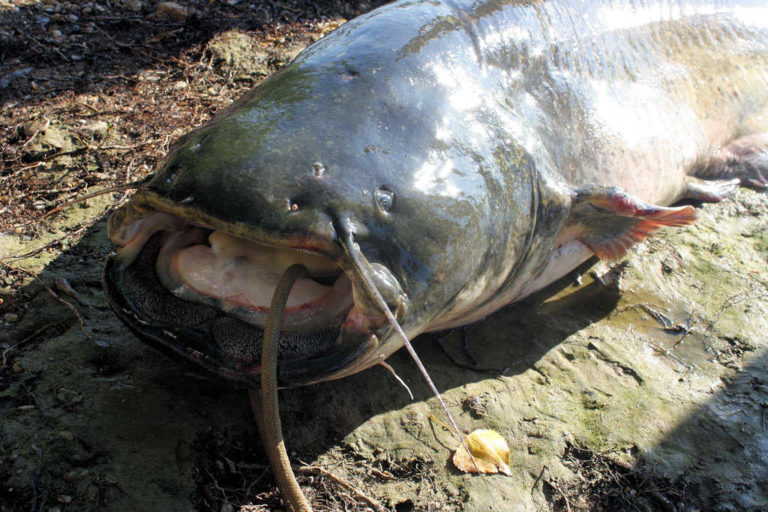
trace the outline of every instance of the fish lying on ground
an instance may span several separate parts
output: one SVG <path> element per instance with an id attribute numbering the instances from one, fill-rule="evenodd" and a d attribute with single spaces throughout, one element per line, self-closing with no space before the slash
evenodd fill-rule
<path id="1" fill-rule="evenodd" d="M 615 258 L 660 227 L 692 224 L 696 214 L 692 206 L 669 207 L 683 198 L 718 202 L 737 186 L 768 187 L 768 9 L 762 1 L 723 4 L 706 2 L 450 1 L 398 1 L 353 20 L 302 52 L 291 64 L 262 83 L 213 120 L 180 140 L 149 184 L 109 220 L 110 239 L 120 248 L 108 259 L 103 277 L 108 299 L 120 318 L 143 339 L 219 374 L 247 384 L 259 383 L 262 332 L 277 279 L 291 264 L 302 263 L 310 272 L 291 291 L 280 339 L 279 384 L 296 386 L 350 375 L 380 362 L 403 345 L 372 295 L 371 282 L 409 337 L 472 322 L 553 282 L 592 256 Z"/>

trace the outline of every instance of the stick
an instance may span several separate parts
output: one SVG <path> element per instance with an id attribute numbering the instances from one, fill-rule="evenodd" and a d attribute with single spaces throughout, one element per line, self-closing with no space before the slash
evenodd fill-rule
<path id="1" fill-rule="evenodd" d="M 387 512 L 387 509 L 379 502 L 373 498 L 368 496 L 361 491 L 349 482 L 320 467 L 314 466 L 306 466 L 297 468 L 297 471 L 304 473 L 307 472 L 314 472 L 319 473 L 337 483 L 352 492 L 356 496 L 367 503 L 377 512 Z"/>

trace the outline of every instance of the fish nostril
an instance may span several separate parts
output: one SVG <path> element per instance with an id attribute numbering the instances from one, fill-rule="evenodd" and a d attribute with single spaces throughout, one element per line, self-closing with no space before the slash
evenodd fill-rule
<path id="1" fill-rule="evenodd" d="M 312 172 L 313 176 L 317 177 L 321 177 L 325 174 L 326 170 L 326 169 L 323 163 L 319 162 L 315 162 L 312 167 Z"/>

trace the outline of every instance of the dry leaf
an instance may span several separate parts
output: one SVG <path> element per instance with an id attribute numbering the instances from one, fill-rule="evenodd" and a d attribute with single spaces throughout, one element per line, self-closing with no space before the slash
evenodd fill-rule
<path id="1" fill-rule="evenodd" d="M 466 444 L 474 458 L 477 468 L 462 444 L 457 448 L 453 458 L 454 465 L 460 470 L 466 472 L 478 472 L 490 474 L 501 473 L 512 477 L 509 465 L 510 450 L 506 441 L 498 432 L 486 429 L 478 429 L 465 437 Z"/>

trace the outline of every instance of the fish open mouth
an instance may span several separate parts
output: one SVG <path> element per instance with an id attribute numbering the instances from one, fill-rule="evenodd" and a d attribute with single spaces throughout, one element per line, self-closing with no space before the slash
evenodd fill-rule
<path id="1" fill-rule="evenodd" d="M 261 343 L 273 293 L 281 275 L 291 264 L 302 263 L 308 270 L 308 277 L 299 279 L 289 295 L 279 341 L 279 381 L 282 386 L 297 386 L 350 374 L 376 363 L 375 349 L 387 321 L 380 315 L 363 314 L 356 306 L 354 277 L 329 256 L 318 252 L 264 244 L 232 235 L 225 230 L 191 223 L 168 213 L 152 211 L 110 228 L 110 237 L 119 249 L 108 259 L 104 274 L 104 285 L 108 300 L 122 320 L 141 338 L 166 351 L 181 355 L 220 375 L 249 384 L 258 382 L 261 364 Z"/>

